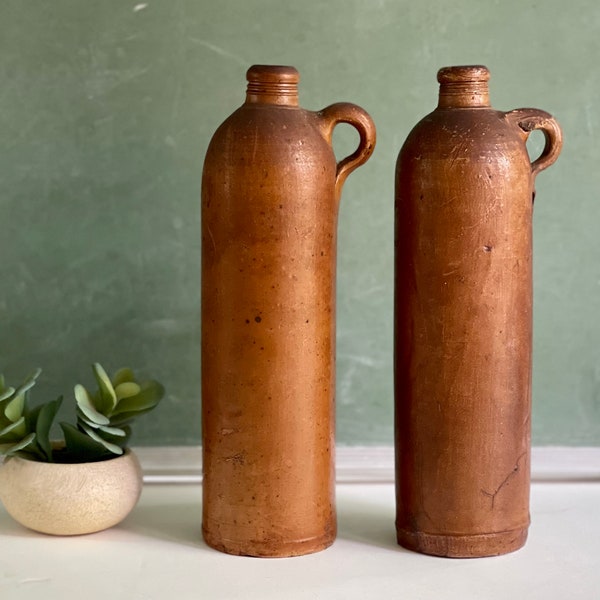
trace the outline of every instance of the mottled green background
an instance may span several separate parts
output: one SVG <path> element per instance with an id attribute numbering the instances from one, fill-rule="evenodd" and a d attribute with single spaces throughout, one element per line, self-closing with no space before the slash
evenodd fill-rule
<path id="1" fill-rule="evenodd" d="M 593 445 L 600 444 L 600 238 L 599 234 L 600 129 L 600 4 L 596 1 L 484 1 L 314 0 L 158 1 L 4 0 L 0 1 L 0 368 L 14 381 L 36 364 L 45 368 L 36 393 L 39 399 L 70 392 L 74 382 L 91 382 L 90 363 L 98 359 L 110 369 L 127 364 L 166 383 L 169 397 L 158 411 L 138 423 L 137 444 L 195 444 L 200 442 L 199 333 L 200 283 L 199 192 L 203 156 L 214 129 L 243 101 L 247 66 L 254 63 L 293 64 L 301 71 L 301 105 L 315 110 L 336 101 L 349 100 L 366 107 L 377 123 L 380 141 L 371 161 L 349 177 L 343 194 L 339 229 L 338 312 L 338 440 L 344 444 L 392 444 L 393 171 L 396 155 L 411 127 L 436 105 L 436 70 L 443 65 L 481 63 L 490 67 L 492 102 L 501 110 L 531 105 L 554 113 L 565 130 L 565 148 L 557 164 L 538 178 L 535 223 L 534 443 Z M 356 140 L 353 131 L 336 134 L 338 154 L 346 153 Z"/>

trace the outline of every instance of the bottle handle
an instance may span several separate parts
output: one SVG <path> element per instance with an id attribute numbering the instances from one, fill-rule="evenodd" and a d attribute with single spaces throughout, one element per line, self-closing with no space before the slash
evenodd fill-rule
<path id="1" fill-rule="evenodd" d="M 557 121 L 548 113 L 542 110 L 530 108 L 521 108 L 505 113 L 508 120 L 518 126 L 525 142 L 533 130 L 541 130 L 545 138 L 545 145 L 541 155 L 530 165 L 533 178 L 540 172 L 553 164 L 557 159 L 562 147 L 562 131 Z"/>
<path id="2" fill-rule="evenodd" d="M 327 141 L 331 146 L 333 131 L 336 125 L 340 123 L 346 123 L 352 125 L 358 132 L 360 136 L 359 145 L 354 152 L 337 163 L 335 187 L 337 200 L 340 196 L 342 185 L 349 174 L 358 167 L 366 162 L 373 152 L 376 142 L 376 129 L 373 121 L 366 111 L 353 103 L 341 102 L 328 106 L 317 113 L 321 124 L 321 131 Z"/>

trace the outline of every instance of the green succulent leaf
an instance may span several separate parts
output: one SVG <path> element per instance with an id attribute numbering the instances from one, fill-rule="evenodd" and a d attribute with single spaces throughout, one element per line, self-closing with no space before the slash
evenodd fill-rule
<path id="1" fill-rule="evenodd" d="M 24 414 L 26 421 L 28 431 L 33 432 L 35 431 L 38 417 L 40 412 L 43 405 L 38 405 L 32 409 L 26 410 Z"/>
<path id="2" fill-rule="evenodd" d="M 31 433 L 24 437 L 18 442 L 14 444 L 0 444 L 0 454 L 6 455 L 8 456 L 24 450 L 30 446 L 34 442 L 35 438 L 35 433 Z"/>
<path id="3" fill-rule="evenodd" d="M 107 441 L 115 444 L 121 447 L 121 448 L 125 448 L 128 442 L 131 435 L 131 429 L 128 425 L 118 429 L 122 432 L 122 435 L 117 436 L 107 432 L 99 432 L 102 438 Z"/>
<path id="4" fill-rule="evenodd" d="M 78 383 L 74 388 L 74 392 L 78 407 L 85 416 L 88 419 L 99 425 L 107 425 L 111 422 L 108 417 L 98 411 L 94 405 L 91 397 L 85 387 Z"/>
<path id="5" fill-rule="evenodd" d="M 110 414 L 116 405 L 117 403 L 117 396 L 110 379 L 100 363 L 94 363 L 92 367 L 99 389 L 99 394 L 97 395 L 98 409 L 102 414 Z"/>
<path id="6" fill-rule="evenodd" d="M 123 428 L 112 425 L 100 425 L 91 421 L 77 408 L 77 411 L 78 424 L 83 428 L 84 425 L 94 430 L 97 430 L 102 433 L 102 437 L 106 437 L 105 434 L 119 438 L 124 438 L 126 434 Z"/>
<path id="7" fill-rule="evenodd" d="M 85 417 L 85 416 L 79 409 L 77 410 L 78 424 L 82 429 L 86 426 L 93 430 L 96 430 L 101 437 L 111 442 L 117 443 L 118 445 L 122 445 L 123 440 L 125 440 L 128 435 L 125 428 L 112 425 L 100 425 L 91 421 Z"/>
<path id="8" fill-rule="evenodd" d="M 69 423 L 61 422 L 60 426 L 63 432 L 66 448 L 69 455 L 76 458 L 78 462 L 89 462 L 99 460 L 108 454 L 106 449 L 103 444 L 99 443 L 83 432 Z"/>
<path id="9" fill-rule="evenodd" d="M 23 414 L 25 408 L 27 392 L 34 386 L 37 378 L 41 372 L 41 369 L 37 369 L 34 373 L 29 376 L 16 390 L 10 387 L 3 391 L 0 402 L 8 400 L 8 402 L 5 402 L 0 415 L 0 422 L 5 418 L 12 422 L 17 421 Z M 11 390 L 12 394 L 5 396 Z"/>
<path id="10" fill-rule="evenodd" d="M 92 367 L 97 384 L 97 389 L 92 396 L 84 386 L 77 384 L 74 389 L 77 415 L 77 426 L 67 423 L 60 423 L 65 442 L 65 449 L 53 450 L 49 435 L 63 400 L 62 397 L 30 409 L 28 405 L 28 394 L 42 370 L 37 369 L 18 388 L 6 387 L 4 378 L 0 373 L 0 454 L 17 454 L 40 461 L 81 462 L 103 460 L 115 455 L 122 455 L 131 435 L 130 421 L 154 408 L 164 396 L 164 388 L 158 381 L 151 381 L 139 384 L 130 368 L 123 368 L 117 371 L 111 380 L 102 366 L 95 362 Z"/>
<path id="11" fill-rule="evenodd" d="M 123 454 L 123 449 L 119 446 L 106 440 L 101 436 L 94 430 L 83 424 L 82 426 L 83 431 L 93 440 L 103 445 L 105 449 L 114 454 L 118 455 Z"/>
<path id="12" fill-rule="evenodd" d="M 164 395 L 164 388 L 159 382 L 151 381 L 142 385 L 141 390 L 137 395 L 124 398 L 118 404 L 112 414 L 112 417 L 126 413 L 137 413 L 146 412 L 155 407 Z"/>
<path id="13" fill-rule="evenodd" d="M 122 413 L 111 418 L 111 426 L 122 427 L 127 424 L 141 416 L 151 411 L 156 407 L 152 406 L 144 410 Z"/>
<path id="14" fill-rule="evenodd" d="M 94 422 L 90 419 L 83 413 L 79 407 L 76 409 L 76 413 L 78 422 L 80 422 L 84 423 L 93 428 L 97 428 L 101 426 L 97 423 Z"/>
<path id="15" fill-rule="evenodd" d="M 4 411 L 5 416 L 12 422 L 16 422 L 23 414 L 25 403 L 25 396 L 23 395 L 16 396 L 6 404 Z"/>
<path id="16" fill-rule="evenodd" d="M 154 408 L 150 408 L 144 411 L 136 411 L 124 413 L 111 417 L 110 425 L 116 427 L 122 428 L 127 425 L 136 418 L 148 412 L 149 412 Z"/>
<path id="17" fill-rule="evenodd" d="M 120 368 L 114 375 L 112 379 L 112 383 L 115 388 L 120 384 L 128 382 L 132 382 L 137 383 L 133 371 L 129 368 Z"/>
<path id="18" fill-rule="evenodd" d="M 126 437 L 126 432 L 122 428 L 109 426 L 99 426 L 97 429 L 99 433 L 105 439 L 107 439 L 107 435 L 112 436 L 116 438 L 122 438 Z"/>
<path id="19" fill-rule="evenodd" d="M 26 421 L 24 415 L 15 422 L 0 430 L 0 440 L 4 440 L 12 442 L 22 439 L 27 433 Z"/>
<path id="20" fill-rule="evenodd" d="M 62 396 L 55 400 L 44 404 L 39 411 L 36 423 L 36 431 L 37 443 L 46 458 L 48 462 L 53 462 L 52 450 L 51 443 L 49 438 L 52 425 L 63 400 Z"/>
<path id="21" fill-rule="evenodd" d="M 14 393 L 15 396 L 23 395 L 31 389 L 35 384 L 37 379 L 41 373 L 41 369 L 37 368 L 21 385 Z"/>
<path id="22" fill-rule="evenodd" d="M 132 382 L 123 382 L 116 386 L 115 390 L 118 402 L 128 397 L 135 396 L 140 393 L 141 389 L 138 383 Z"/>
<path id="23" fill-rule="evenodd" d="M 2 385 L 0 388 L 0 402 L 1 402 L 9 398 L 14 394 L 15 390 L 13 387 L 4 388 Z"/>
<path id="24" fill-rule="evenodd" d="M 123 427 L 124 428 L 119 428 L 123 435 L 116 436 L 98 429 L 96 430 L 99 436 L 105 441 L 120 447 L 120 448 L 124 449 L 127 447 L 131 434 L 131 428 L 127 426 Z"/>

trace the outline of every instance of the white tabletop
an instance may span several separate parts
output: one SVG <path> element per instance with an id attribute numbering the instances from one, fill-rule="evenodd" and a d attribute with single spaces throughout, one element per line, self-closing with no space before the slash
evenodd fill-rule
<path id="1" fill-rule="evenodd" d="M 532 486 L 532 524 L 527 545 L 518 552 L 500 557 L 464 560 L 429 557 L 404 550 L 395 544 L 394 519 L 394 492 L 392 484 L 346 484 L 337 486 L 339 529 L 337 543 L 321 553 L 289 559 L 260 559 L 225 555 L 207 547 L 201 540 L 201 489 L 199 485 L 146 485 L 139 505 L 125 522 L 111 530 L 87 536 L 67 538 L 45 536 L 23 529 L 0 508 L 0 599 L 5 600 L 103 599 L 118 600 L 209 600 L 382 599 L 433 600 L 472 599 L 495 600 L 600 600 L 600 483 L 579 483 L 539 483 Z"/>

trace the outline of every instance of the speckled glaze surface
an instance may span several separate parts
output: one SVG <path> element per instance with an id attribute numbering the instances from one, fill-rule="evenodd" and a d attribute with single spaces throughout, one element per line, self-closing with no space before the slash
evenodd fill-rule
<path id="1" fill-rule="evenodd" d="M 335 307 L 336 234 L 340 189 L 349 173 L 367 160 L 375 146 L 375 126 L 364 110 L 350 103 L 337 103 L 315 113 L 298 107 L 298 72 L 292 67 L 256 65 L 249 69 L 246 102 L 218 128 L 209 146 L 204 165 L 202 185 L 202 317 L 203 531 L 206 542 L 216 549 L 233 554 L 273 557 L 300 555 L 320 550 L 332 544 L 336 534 L 334 491 Z M 353 154 L 337 163 L 330 141 L 334 127 L 342 121 L 357 128 L 361 142 Z"/>
<path id="2" fill-rule="evenodd" d="M 0 467 L 0 499 L 11 516 L 24 526 L 36 531 L 54 535 L 77 535 L 91 533 L 109 528 L 121 522 L 136 505 L 142 491 L 142 471 L 136 455 L 128 449 L 121 457 L 91 463 L 65 464 L 36 462 L 18 457 L 8 457 Z"/>
<path id="3" fill-rule="evenodd" d="M 535 175 L 555 161 L 561 149 L 561 131 L 556 121 L 545 111 L 527 108 L 504 113 L 490 107 L 488 91 L 489 70 L 481 66 L 443 68 L 438 74 L 440 93 L 438 107 L 413 129 L 399 153 L 396 174 L 395 391 L 396 420 L 397 520 L 398 543 L 423 553 L 455 557 L 472 557 L 501 554 L 517 549 L 525 543 L 529 522 L 532 302 L 532 217 Z M 532 163 L 526 148 L 527 137 L 536 128 L 543 132 L 547 141 L 541 156 Z"/>

